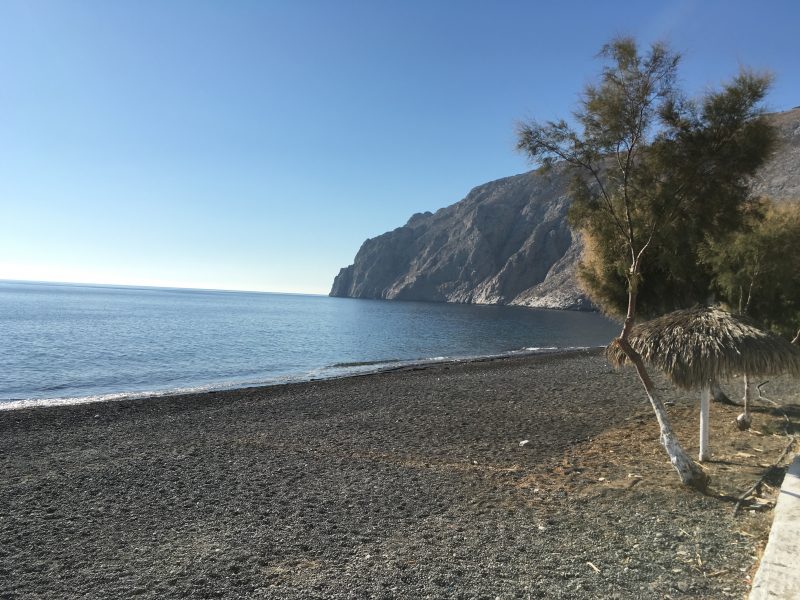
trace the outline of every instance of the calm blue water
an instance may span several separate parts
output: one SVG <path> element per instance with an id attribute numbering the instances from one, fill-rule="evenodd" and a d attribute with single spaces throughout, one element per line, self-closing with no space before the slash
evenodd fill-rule
<path id="1" fill-rule="evenodd" d="M 278 294 L 0 282 L 0 407 L 10 407 L 9 400 L 32 399 L 97 399 L 135 394 L 214 389 L 334 376 L 380 367 L 386 363 L 490 355 L 536 348 L 561 348 L 605 345 L 617 332 L 619 327 L 597 314 L 537 310 L 509 307 L 378 301 Z"/>

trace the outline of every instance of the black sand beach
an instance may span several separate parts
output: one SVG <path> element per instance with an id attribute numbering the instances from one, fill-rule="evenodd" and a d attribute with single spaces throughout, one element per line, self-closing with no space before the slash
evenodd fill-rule
<path id="1" fill-rule="evenodd" d="M 654 420 L 632 371 L 614 372 L 596 351 L 438 365 L 336 380 L 176 397 L 0 412 L 0 598 L 740 598 L 747 592 L 757 550 L 770 525 L 770 511 L 746 511 L 734 519 L 732 502 L 682 489 L 659 444 Z M 708 465 L 720 493 L 736 494 L 766 471 L 786 444 L 779 415 L 765 408 L 755 413 L 755 433 L 733 432 L 736 408 L 714 405 L 712 447 L 718 460 Z M 696 452 L 697 411 L 695 397 L 664 392 L 677 403 L 670 408 L 685 446 Z M 798 403 L 798 381 L 773 380 L 768 389 L 771 398 Z"/>

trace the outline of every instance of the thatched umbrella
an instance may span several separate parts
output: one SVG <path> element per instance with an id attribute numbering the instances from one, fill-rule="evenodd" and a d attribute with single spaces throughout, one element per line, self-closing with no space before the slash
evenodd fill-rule
<path id="1" fill-rule="evenodd" d="M 674 312 L 635 326 L 632 330 L 628 341 L 646 362 L 661 370 L 678 387 L 684 389 L 701 389 L 700 461 L 710 458 L 708 447 L 708 415 L 711 383 L 734 375 L 767 376 L 782 374 L 800 375 L 800 347 L 792 344 L 780 337 L 760 329 L 749 320 L 717 308 L 694 308 Z M 624 365 L 628 359 L 617 344 L 608 347 L 608 359 L 616 366 Z"/>

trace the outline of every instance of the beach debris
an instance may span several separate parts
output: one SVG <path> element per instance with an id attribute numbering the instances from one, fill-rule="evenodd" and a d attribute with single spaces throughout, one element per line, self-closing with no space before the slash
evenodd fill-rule
<path id="1" fill-rule="evenodd" d="M 521 441 L 520 440 L 519 445 L 520 447 L 524 447 L 530 443 L 530 440 L 526 439 Z"/>
<path id="2" fill-rule="evenodd" d="M 586 564 L 592 568 L 595 572 L 599 574 L 601 572 L 599 568 L 593 563 L 591 561 L 587 561 L 587 563 Z"/>
<path id="3" fill-rule="evenodd" d="M 750 533 L 743 531 L 739 531 L 739 534 L 742 535 L 753 538 L 756 538 L 757 536 L 751 533 Z"/>
<path id="4" fill-rule="evenodd" d="M 755 495 L 772 470 L 771 469 L 764 472 L 760 478 L 738 498 L 733 513 L 735 517 L 743 507 L 743 503 L 750 497 Z M 781 463 L 796 441 L 796 437 L 793 435 L 789 437 L 789 443 L 783 450 L 774 464 L 775 468 Z M 770 504 L 763 505 L 759 502 L 756 506 L 770 506 Z M 752 508 L 752 505 L 747 508 Z"/>
<path id="5" fill-rule="evenodd" d="M 737 427 L 740 431 L 744 431 L 750 429 L 752 424 L 752 418 L 750 413 L 742 413 L 738 415 L 735 421 Z"/>

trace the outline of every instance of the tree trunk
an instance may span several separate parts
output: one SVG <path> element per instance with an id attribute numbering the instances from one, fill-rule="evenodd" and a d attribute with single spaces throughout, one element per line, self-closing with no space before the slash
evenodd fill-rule
<path id="1" fill-rule="evenodd" d="M 639 354 L 627 341 L 635 320 L 636 308 L 640 270 L 640 261 L 633 249 L 633 240 L 630 241 L 633 259 L 628 276 L 628 304 L 626 316 L 621 334 L 616 341 L 635 368 L 653 409 L 660 427 L 660 440 L 668 455 L 683 484 L 701 491 L 706 491 L 710 479 L 701 468 L 684 451 L 673 431 L 664 404 L 658 396 L 654 385 Z"/>
<path id="2" fill-rule="evenodd" d="M 736 420 L 737 426 L 742 431 L 749 429 L 751 425 L 752 421 L 750 410 L 750 388 L 748 375 L 745 373 L 743 377 L 744 383 L 744 395 L 743 399 L 744 405 L 744 412 L 739 415 Z"/>
<path id="3" fill-rule="evenodd" d="M 708 386 L 703 388 L 701 392 L 700 415 L 700 439 L 699 462 L 710 460 L 711 454 L 709 445 L 710 413 L 710 406 L 711 388 Z"/>
<path id="4" fill-rule="evenodd" d="M 713 380 L 711 384 L 711 392 L 713 401 L 719 403 L 734 406 L 739 406 L 739 404 L 728 397 L 728 396 L 721 387 L 717 380 Z"/>
<path id="5" fill-rule="evenodd" d="M 674 468 L 678 473 L 682 483 L 697 490 L 705 491 L 709 482 L 709 478 L 699 466 L 693 462 L 683 449 L 673 431 L 665 408 L 656 391 L 653 383 L 647 372 L 640 356 L 630 345 L 627 340 L 620 337 L 617 341 L 628 358 L 634 366 L 643 385 L 660 427 L 660 440 L 666 451 Z"/>

